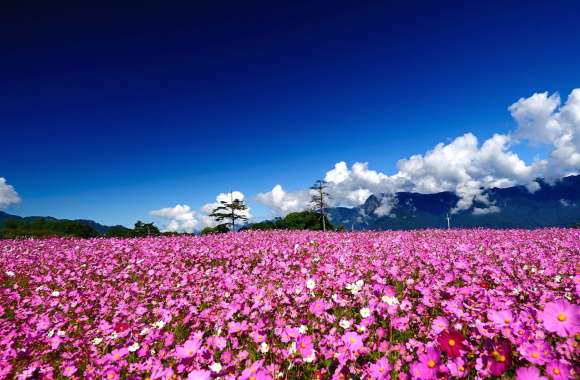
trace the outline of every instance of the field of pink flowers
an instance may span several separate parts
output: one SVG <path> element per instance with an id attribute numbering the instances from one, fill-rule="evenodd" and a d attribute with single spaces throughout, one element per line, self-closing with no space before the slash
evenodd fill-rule
<path id="1" fill-rule="evenodd" d="M 579 377 L 578 359 L 580 338 L 579 292 L 580 230 L 548 229 L 532 231 L 512 230 L 469 230 L 362 233 L 270 232 L 234 233 L 201 237 L 78 240 L 64 239 L 0 241 L 0 378 L 213 379 L 409 379 L 462 378 L 571 379 Z"/>

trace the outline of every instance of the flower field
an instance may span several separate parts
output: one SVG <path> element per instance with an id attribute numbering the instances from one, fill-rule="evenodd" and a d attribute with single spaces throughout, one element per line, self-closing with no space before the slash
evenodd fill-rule
<path id="1" fill-rule="evenodd" d="M 0 378 L 209 379 L 424 379 L 447 378 L 568 379 L 579 378 L 580 313 L 578 303 L 580 288 L 580 230 L 566 229 L 529 230 L 470 230 L 357 233 L 274 232 L 235 233 L 197 237 L 174 237 L 131 239 L 61 239 L 0 241 Z"/>

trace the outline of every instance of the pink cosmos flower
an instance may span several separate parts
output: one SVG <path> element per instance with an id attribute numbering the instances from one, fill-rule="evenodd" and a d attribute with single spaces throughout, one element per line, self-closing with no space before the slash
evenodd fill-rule
<path id="1" fill-rule="evenodd" d="M 120 377 L 118 372 L 114 367 L 110 367 L 105 370 L 105 378 L 108 380 L 118 380 Z"/>
<path id="2" fill-rule="evenodd" d="M 437 339 L 440 346 L 443 351 L 446 352 L 448 356 L 452 358 L 461 356 L 461 351 L 463 347 L 464 338 L 462 334 L 452 329 L 443 332 Z"/>
<path id="3" fill-rule="evenodd" d="M 245 368 L 242 373 L 240 377 L 240 380 L 257 380 L 263 378 L 261 377 L 257 377 L 264 371 L 260 370 L 262 369 L 262 365 L 264 360 L 259 360 L 255 362 L 250 366 Z"/>
<path id="4" fill-rule="evenodd" d="M 313 314 L 318 317 L 322 315 L 325 311 L 327 307 L 325 301 L 321 299 L 319 299 L 310 304 L 309 311 Z"/>
<path id="5" fill-rule="evenodd" d="M 197 339 L 188 339 L 183 345 L 176 347 L 176 356 L 181 359 L 191 358 L 198 352 L 201 347 L 201 342 Z"/>
<path id="6" fill-rule="evenodd" d="M 439 334 L 443 331 L 447 329 L 449 326 L 447 319 L 441 316 L 439 316 L 432 321 L 431 327 L 431 331 L 435 334 Z"/>
<path id="7" fill-rule="evenodd" d="M 547 365 L 546 369 L 546 373 L 550 378 L 554 380 L 569 379 L 570 377 L 570 367 L 563 362 L 558 360 L 554 360 Z"/>
<path id="8" fill-rule="evenodd" d="M 489 354 L 488 359 L 487 366 L 491 374 L 495 376 L 499 376 L 508 369 L 511 365 L 511 357 L 512 359 L 511 346 L 509 341 L 503 339 L 498 342 L 494 343 Z"/>
<path id="9" fill-rule="evenodd" d="M 437 370 L 438 363 L 439 365 L 441 355 L 439 351 L 434 348 L 430 347 L 425 353 L 419 354 L 419 361 L 427 367 L 427 371 L 429 371 L 429 376 L 435 377 Z"/>
<path id="10" fill-rule="evenodd" d="M 211 372 L 206 370 L 192 370 L 188 375 L 187 380 L 210 380 L 211 378 Z"/>
<path id="11" fill-rule="evenodd" d="M 494 311 L 493 310 L 488 312 L 488 319 L 493 323 L 496 328 L 501 329 L 505 327 L 509 327 L 513 322 L 513 317 L 512 312 L 508 310 Z"/>
<path id="12" fill-rule="evenodd" d="M 461 378 L 466 376 L 469 372 L 469 370 L 467 369 L 465 360 L 459 357 L 460 358 L 456 358 L 453 360 L 449 360 L 446 365 L 448 369 L 450 374 L 455 377 Z"/>
<path id="13" fill-rule="evenodd" d="M 544 376 L 541 376 L 539 369 L 535 367 L 520 367 L 516 372 L 516 380 L 548 380 L 548 378 Z"/>
<path id="14" fill-rule="evenodd" d="M 303 358 L 307 358 L 312 355 L 313 349 L 312 337 L 308 336 L 301 336 L 298 340 L 296 346 L 297 350 L 300 352 Z"/>
<path id="15" fill-rule="evenodd" d="M 373 380 L 381 380 L 390 378 L 390 374 L 391 366 L 387 358 L 383 357 L 376 362 L 370 365 L 369 372 L 370 375 Z"/>
<path id="16" fill-rule="evenodd" d="M 429 367 L 424 364 L 420 362 L 415 362 L 410 365 L 410 372 L 412 379 L 422 380 L 426 380 L 435 379 L 435 376 L 434 371 L 432 371 Z"/>
<path id="17" fill-rule="evenodd" d="M 564 300 L 558 300 L 558 301 L 547 303 L 542 311 L 541 316 L 545 329 L 556 334 L 561 337 L 566 337 L 574 335 L 580 331 L 580 307 L 576 305 L 571 304 Z"/>
<path id="18" fill-rule="evenodd" d="M 69 377 L 73 376 L 76 372 L 77 370 L 76 366 L 72 363 L 68 362 L 69 363 L 64 363 L 61 367 L 61 371 L 64 376 Z"/>
<path id="19" fill-rule="evenodd" d="M 550 345 L 546 342 L 542 340 L 537 340 L 530 343 L 526 343 L 521 346 L 519 350 L 523 357 L 532 363 L 540 365 L 544 365 L 545 364 L 552 359 L 552 350 Z"/>
<path id="20" fill-rule="evenodd" d="M 114 361 L 118 361 L 123 359 L 130 354 L 127 348 L 125 347 L 122 348 L 113 350 L 110 354 L 109 356 L 110 360 Z"/>
<path id="21" fill-rule="evenodd" d="M 342 336 L 342 340 L 345 345 L 351 352 L 355 352 L 362 348 L 363 346 L 362 337 L 358 334 L 355 332 L 347 332 Z"/>

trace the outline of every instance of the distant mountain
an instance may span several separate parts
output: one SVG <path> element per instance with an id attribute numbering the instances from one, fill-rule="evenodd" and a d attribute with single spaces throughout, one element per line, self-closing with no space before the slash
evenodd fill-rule
<path id="1" fill-rule="evenodd" d="M 23 217 L 15 215 L 10 214 L 0 211 L 0 225 L 4 223 L 5 221 L 10 220 L 23 220 L 32 221 L 40 219 L 53 220 L 60 220 L 53 217 L 47 216 L 35 216 Z M 91 220 L 78 219 L 73 221 L 75 221 L 88 226 L 94 229 L 100 234 L 106 234 L 112 226 L 107 226 L 103 225 Z"/>
<path id="2" fill-rule="evenodd" d="M 470 209 L 455 213 L 450 213 L 460 199 L 455 193 L 447 192 L 432 194 L 423 194 L 407 192 L 400 192 L 393 195 L 379 194 L 371 195 L 363 205 L 353 208 L 339 207 L 327 209 L 328 217 L 334 225 L 342 225 L 346 228 L 378 230 L 394 229 L 447 228 L 446 216 L 449 212 L 452 227 L 528 228 L 549 227 L 553 226 L 566 227 L 580 223 L 580 176 L 568 176 L 551 185 L 541 179 L 537 181 L 541 189 L 531 193 L 523 186 L 504 188 L 495 188 L 484 191 L 495 208 L 491 209 L 477 200 Z"/>

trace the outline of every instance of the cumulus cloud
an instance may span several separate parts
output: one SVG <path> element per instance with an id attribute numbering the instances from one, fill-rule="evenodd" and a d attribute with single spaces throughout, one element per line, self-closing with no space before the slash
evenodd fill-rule
<path id="1" fill-rule="evenodd" d="M 16 191 L 13 186 L 9 185 L 4 177 L 0 177 L 0 210 L 5 208 L 11 205 L 20 203 L 21 199 L 19 195 Z"/>
<path id="2" fill-rule="evenodd" d="M 270 192 L 259 193 L 255 196 L 255 200 L 271 209 L 276 215 L 285 215 L 292 212 L 301 211 L 308 207 L 311 198 L 309 190 L 303 190 L 295 192 L 286 192 L 278 183 Z"/>
<path id="3" fill-rule="evenodd" d="M 556 179 L 580 171 L 580 89 L 574 89 L 563 106 L 559 94 L 537 93 L 527 98 L 520 99 L 508 108 L 517 125 L 514 133 L 496 134 L 481 143 L 473 133 L 467 133 L 447 143 L 440 143 L 423 154 L 416 154 L 397 162 L 397 171 L 392 175 L 369 169 L 368 163 L 356 162 L 349 168 L 346 162 L 339 162 L 323 176 L 328 183 L 332 205 L 355 206 L 363 204 L 371 194 L 383 193 L 389 195 L 383 199 L 378 212 L 383 215 L 389 215 L 393 207 L 391 195 L 402 190 L 428 194 L 446 191 L 456 192 L 460 199 L 451 212 L 456 212 L 473 208 L 473 213 L 479 215 L 501 211 L 487 197 L 485 190 L 493 187 L 502 188 L 518 185 L 525 185 L 531 193 L 540 187 L 534 180 L 539 177 Z M 275 213 L 282 215 L 301 208 L 305 201 L 306 190 L 288 193 L 283 190 L 281 185 L 277 185 L 270 192 L 257 194 L 256 200 L 272 209 Z M 552 147 L 549 157 L 526 162 L 511 150 L 514 145 L 522 142 L 537 144 L 546 144 Z M 479 207 L 473 207 L 476 201 Z"/>
<path id="4" fill-rule="evenodd" d="M 213 218 L 208 216 L 216 207 L 220 206 L 222 201 L 230 202 L 232 200 L 237 199 L 241 201 L 245 198 L 244 194 L 238 191 L 230 193 L 220 193 L 216 198 L 216 202 L 206 204 L 198 211 L 192 210 L 190 206 L 183 204 L 178 204 L 173 207 L 169 207 L 151 211 L 150 214 L 155 217 L 168 220 L 162 230 L 173 232 L 184 232 L 191 233 L 208 226 L 212 227 L 218 224 Z M 248 209 L 243 213 L 248 219 L 252 218 L 249 206 Z"/>

